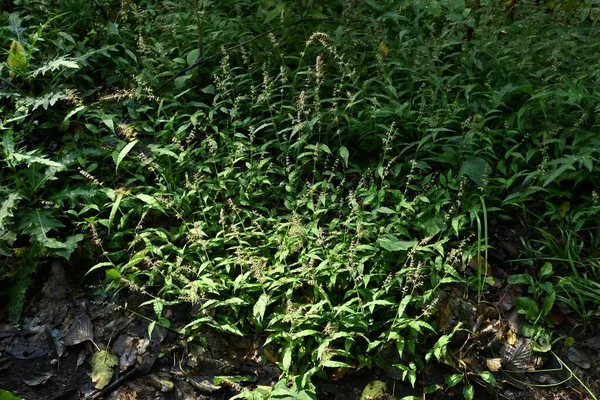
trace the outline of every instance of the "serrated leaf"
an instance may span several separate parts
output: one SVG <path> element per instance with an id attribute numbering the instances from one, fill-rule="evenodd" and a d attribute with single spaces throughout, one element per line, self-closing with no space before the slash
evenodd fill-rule
<path id="1" fill-rule="evenodd" d="M 46 63 L 37 69 L 31 72 L 31 76 L 35 77 L 39 75 L 44 75 L 48 72 L 51 72 L 62 68 L 77 69 L 80 67 L 74 59 L 70 59 L 63 57 L 57 59 Z"/>
<path id="2" fill-rule="evenodd" d="M 96 389 L 102 389 L 111 381 L 113 374 L 113 367 L 119 364 L 117 356 L 112 354 L 106 350 L 100 350 L 93 354 L 91 361 L 92 369 L 91 379 L 95 384 Z"/>
<path id="3" fill-rule="evenodd" d="M 43 243 L 46 247 L 54 249 L 55 254 L 69 260 L 71 255 L 76 248 L 78 243 L 84 239 L 83 235 L 79 234 L 70 236 L 63 242 L 53 239 L 48 239 Z"/>
<path id="4" fill-rule="evenodd" d="M 9 193 L 8 197 L 4 200 L 0 206 L 0 232 L 6 229 L 5 221 L 13 217 L 13 210 L 15 209 L 18 202 L 21 198 L 20 194 L 17 192 L 13 193 Z"/>
<path id="5" fill-rule="evenodd" d="M 29 166 L 35 163 L 62 170 L 66 167 L 62 164 L 57 162 L 52 161 L 42 157 L 36 156 L 30 153 L 23 154 L 21 153 L 13 153 L 8 156 L 14 160 L 18 163 L 25 162 Z"/>
<path id="6" fill-rule="evenodd" d="M 24 234 L 28 234 L 30 235 L 43 245 L 48 240 L 47 233 L 58 228 L 64 227 L 63 223 L 56 219 L 53 210 L 47 209 L 33 209 L 25 213 L 19 226 L 19 230 Z"/>
<path id="7" fill-rule="evenodd" d="M 9 31 L 15 35 L 16 37 L 20 38 L 22 33 L 23 33 L 24 29 L 21 24 L 21 20 L 18 13 L 14 12 L 16 13 L 11 13 L 8 18 L 8 27 Z"/>

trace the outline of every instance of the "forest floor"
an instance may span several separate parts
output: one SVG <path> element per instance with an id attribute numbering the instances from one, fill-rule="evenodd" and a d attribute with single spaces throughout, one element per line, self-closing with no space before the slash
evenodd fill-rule
<path id="1" fill-rule="evenodd" d="M 260 337 L 239 338 L 206 330 L 201 340 L 186 341 L 173 330 L 155 325 L 149 338 L 150 319 L 135 311 L 144 299 L 142 295 L 123 291 L 114 298 L 93 294 L 91 285 L 59 263 L 55 262 L 38 272 L 36 287 L 25 309 L 20 330 L 6 323 L 0 323 L 0 387 L 23 399 L 75 400 L 80 399 L 230 399 L 244 387 L 251 389 L 271 386 L 279 380 L 281 372 L 274 362 L 276 357 L 263 347 L 264 339 Z M 582 380 L 593 392 L 600 390 L 600 332 L 591 332 L 576 345 L 566 347 L 560 343 L 553 344 L 554 355 L 538 361 L 534 373 L 504 374 L 493 392 L 476 385 L 475 399 L 593 399 L 577 381 Z M 438 362 L 418 378 L 414 389 L 406 382 L 391 379 L 390 372 L 376 367 L 359 371 L 338 370 L 326 381 L 315 380 L 318 399 L 367 399 L 362 393 L 370 382 L 386 382 L 386 392 L 377 396 L 384 399 L 421 398 L 433 399 L 462 398 L 460 385 L 426 394 L 424 389 L 453 371 Z M 102 375 L 91 366 L 99 361 L 92 356 L 107 348 L 117 357 L 113 375 L 109 375 L 103 390 L 95 389 Z M 172 309 L 169 314 L 174 327 L 185 324 L 185 316 L 194 310 Z M 518 354 L 510 361 L 514 364 L 534 362 L 530 355 Z"/>

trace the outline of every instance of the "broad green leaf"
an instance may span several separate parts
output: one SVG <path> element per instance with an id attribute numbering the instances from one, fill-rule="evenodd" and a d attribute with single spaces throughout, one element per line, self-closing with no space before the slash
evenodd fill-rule
<path id="1" fill-rule="evenodd" d="M 113 367 L 119 364 L 117 356 L 112 354 L 106 350 L 100 350 L 93 354 L 91 361 L 92 369 L 91 378 L 95 385 L 96 389 L 103 389 L 111 381 L 113 374 Z"/>
<path id="2" fill-rule="evenodd" d="M 135 140 L 130 143 L 123 147 L 123 148 L 119 153 L 116 162 L 116 171 L 118 171 L 119 166 L 122 161 L 138 142 L 139 141 Z"/>
<path id="3" fill-rule="evenodd" d="M 526 274 L 516 274 L 508 277 L 507 282 L 510 284 L 519 284 L 532 285 L 533 281 L 532 277 Z"/>
<path id="4" fill-rule="evenodd" d="M 467 176 L 475 183 L 480 186 L 484 186 L 485 182 L 484 181 L 485 173 L 490 171 L 489 166 L 485 160 L 481 158 L 469 156 L 465 160 L 462 165 L 459 172 L 459 178 L 463 175 Z"/>
<path id="5" fill-rule="evenodd" d="M 384 249 L 388 251 L 405 251 L 410 249 L 414 247 L 418 242 L 415 240 L 406 241 L 398 239 L 395 235 L 391 234 L 382 236 L 378 240 L 378 244 Z"/>
<path id="6" fill-rule="evenodd" d="M 200 51 L 197 47 L 189 52 L 186 58 L 186 59 L 188 66 L 192 66 L 199 58 L 200 54 Z"/>
<path id="7" fill-rule="evenodd" d="M 539 316 L 540 312 L 537 303 L 530 298 L 526 297 L 517 297 L 516 302 L 516 309 L 519 314 L 524 314 L 527 319 L 531 321 L 535 320 Z"/>

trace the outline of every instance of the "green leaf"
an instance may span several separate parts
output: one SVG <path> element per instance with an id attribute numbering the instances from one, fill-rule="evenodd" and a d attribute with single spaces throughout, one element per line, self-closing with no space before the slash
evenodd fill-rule
<path id="1" fill-rule="evenodd" d="M 494 384 L 496 383 L 496 379 L 494 375 L 491 372 L 487 371 L 481 371 L 479 375 L 484 381 L 490 384 Z"/>
<path id="2" fill-rule="evenodd" d="M 540 273 L 540 279 L 543 280 L 553 274 L 553 268 L 551 263 L 550 262 L 546 262 L 542 267 Z"/>
<path id="3" fill-rule="evenodd" d="M 262 323 L 266 309 L 270 299 L 270 296 L 266 293 L 262 293 L 258 300 L 256 302 L 253 308 L 253 315 L 259 325 L 262 325 Z"/>
<path id="4" fill-rule="evenodd" d="M 576 161 L 572 160 L 571 162 L 566 162 L 559 167 L 550 174 L 545 180 L 541 186 L 545 187 L 551 183 L 568 170 L 574 170 L 576 169 L 573 164 Z"/>
<path id="5" fill-rule="evenodd" d="M 116 162 L 116 171 L 118 171 L 119 166 L 122 161 L 138 142 L 139 141 L 135 140 L 130 143 L 123 147 L 123 148 L 119 153 Z"/>
<path id="6" fill-rule="evenodd" d="M 534 320 L 539 316 L 540 312 L 537 303 L 530 298 L 526 297 L 517 297 L 516 302 L 516 307 L 519 314 L 525 314 L 526 319 L 530 320 L 530 321 Z"/>
<path id="7" fill-rule="evenodd" d="M 285 348 L 283 352 L 282 359 L 282 370 L 286 373 L 290 370 L 292 359 L 292 354 L 293 346 L 289 343 Z"/>
<path id="8" fill-rule="evenodd" d="M 113 222 L 114 219 L 119 208 L 121 201 L 122 200 L 124 195 L 122 195 L 124 194 L 119 192 L 117 195 L 116 199 L 113 204 L 111 210 L 109 217 L 108 226 L 109 232 L 110 232 Z"/>
<path id="9" fill-rule="evenodd" d="M 462 381 L 463 379 L 463 374 L 452 374 L 445 379 L 445 383 L 450 387 L 452 387 L 456 385 Z"/>
<path id="10" fill-rule="evenodd" d="M 524 274 L 516 274 L 508 277 L 507 282 L 510 284 L 520 284 L 531 285 L 533 284 L 533 280 L 530 275 Z"/>
<path id="11" fill-rule="evenodd" d="M 69 260 L 72 253 L 77 248 L 77 244 L 83 240 L 84 236 L 80 234 L 76 234 L 78 235 L 73 235 L 68 237 L 65 241 L 60 243 L 60 247 L 54 249 L 57 249 L 53 252 L 57 255 Z"/>
<path id="12" fill-rule="evenodd" d="M 339 149 L 339 153 L 341 157 L 344 162 L 344 166 L 347 168 L 348 166 L 349 152 L 347 148 L 343 146 L 342 145 Z"/>
<path id="13" fill-rule="evenodd" d="M 152 207 L 164 212 L 164 210 L 158 201 L 153 197 L 149 195 L 145 194 L 137 194 L 136 197 L 137 198 Z"/>
<path id="14" fill-rule="evenodd" d="M 267 13 L 267 14 L 264 21 L 263 20 L 263 24 L 267 24 L 268 23 L 280 15 L 284 9 L 285 5 L 285 3 L 284 2 L 280 2 L 274 9 Z"/>
<path id="15" fill-rule="evenodd" d="M 192 66 L 199 58 L 200 54 L 200 51 L 197 47 L 189 52 L 186 58 L 186 59 L 188 66 Z"/>
<path id="16" fill-rule="evenodd" d="M 113 120 L 112 115 L 105 115 L 104 117 L 103 115 L 102 121 L 111 131 L 114 135 L 115 131 L 114 124 Z"/>
<path id="17" fill-rule="evenodd" d="M 0 390 L 0 400 L 20 400 L 22 399 L 9 392 L 5 390 L 1 389 Z"/>
<path id="18" fill-rule="evenodd" d="M 398 239 L 395 235 L 391 234 L 382 236 L 378 240 L 378 244 L 384 249 L 388 251 L 405 251 L 410 249 L 414 247 L 418 242 L 415 240 L 406 241 Z"/>
<path id="19" fill-rule="evenodd" d="M 556 292 L 552 291 L 546 297 L 545 295 L 544 301 L 542 307 L 542 315 L 544 316 L 548 315 L 552 308 L 555 302 L 556 296 Z"/>
<path id="20" fill-rule="evenodd" d="M 322 364 L 323 367 L 332 368 L 353 368 L 352 366 L 346 363 L 340 361 L 328 360 L 326 362 L 325 360 Z"/>
<path id="21" fill-rule="evenodd" d="M 30 235 L 37 241 L 44 246 L 49 239 L 46 235 L 51 231 L 64 227 L 64 224 L 57 219 L 54 210 L 46 209 L 34 209 L 32 210 L 27 210 L 19 226 L 21 233 Z"/>
<path id="22" fill-rule="evenodd" d="M 79 65 L 77 63 L 74 59 L 69 59 L 65 57 L 61 57 L 57 59 L 46 63 L 37 69 L 31 72 L 31 76 L 35 77 L 39 75 L 44 75 L 48 72 L 57 70 L 61 68 L 79 69 Z"/>
<path id="23" fill-rule="evenodd" d="M 21 198 L 19 192 L 8 193 L 8 197 L 4 200 L 0 206 L 0 232 L 6 229 L 5 221 L 6 221 L 14 216 L 13 212 L 16 208 L 17 203 Z"/>
<path id="24" fill-rule="evenodd" d="M 485 160 L 481 158 L 469 156 L 465 160 L 462 165 L 459 172 L 459 178 L 466 174 L 474 183 L 480 186 L 485 186 L 484 178 L 487 170 L 489 173 L 489 166 Z"/>
<path id="25" fill-rule="evenodd" d="M 466 400 L 472 400 L 474 397 L 474 388 L 472 385 L 468 384 L 463 388 L 463 395 L 465 399 Z"/>

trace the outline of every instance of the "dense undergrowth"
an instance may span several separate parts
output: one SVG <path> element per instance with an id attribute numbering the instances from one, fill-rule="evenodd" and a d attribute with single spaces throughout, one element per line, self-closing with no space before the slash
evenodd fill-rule
<path id="1" fill-rule="evenodd" d="M 23 1 L 2 3 L 0 45 L 5 51 L 0 67 L 1 155 L 0 251 L 6 259 L 0 272 L 11 321 L 17 323 L 35 270 L 52 258 L 70 259 L 93 274 L 102 274 L 107 292 L 127 289 L 142 293 L 153 307 L 157 324 L 169 325 L 163 310 L 181 302 L 190 306 L 189 324 L 180 329 L 192 341 L 208 326 L 234 335 L 260 334 L 286 376 L 374 366 L 382 349 L 391 344 L 411 357 L 395 366 L 411 384 L 429 361 L 449 362 L 443 355 L 449 335 L 442 336 L 435 317 L 450 287 L 479 300 L 494 282 L 494 273 L 486 264 L 490 228 L 507 226 L 528 235 L 520 262 L 522 274 L 509 277 L 510 283 L 527 285 L 531 292 L 516 302 L 529 321 L 536 340 L 550 340 L 553 322 L 547 316 L 556 301 L 575 311 L 584 325 L 594 323 L 600 298 L 599 230 L 600 138 L 598 134 L 600 89 L 598 6 L 594 1 L 511 2 L 447 0 L 341 2 L 209 1 L 154 2 Z M 418 347 L 428 339 L 431 354 Z M 467 379 L 465 397 L 472 393 Z"/>

